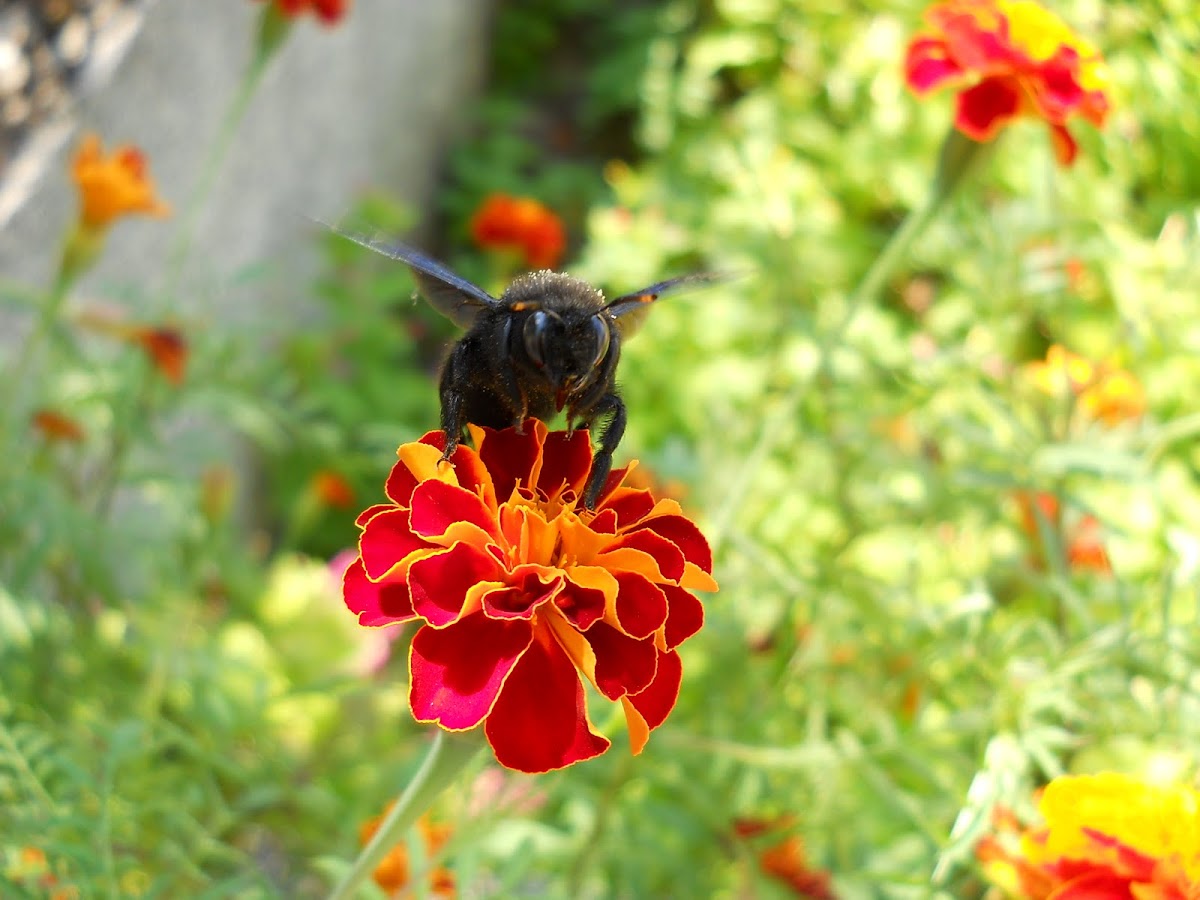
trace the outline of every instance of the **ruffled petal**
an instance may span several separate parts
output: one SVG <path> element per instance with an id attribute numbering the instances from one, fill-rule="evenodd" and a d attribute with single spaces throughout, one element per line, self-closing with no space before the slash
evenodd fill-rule
<path id="1" fill-rule="evenodd" d="M 697 632 L 704 623 L 704 611 L 700 600 L 688 591 L 672 585 L 660 585 L 661 589 L 666 595 L 669 611 L 666 623 L 665 640 L 667 649 L 673 649 Z"/>
<path id="2" fill-rule="evenodd" d="M 385 579 L 379 582 L 372 582 L 367 577 L 360 558 L 347 567 L 343 577 L 343 596 L 347 607 L 359 616 L 359 624 L 374 627 L 409 621 L 416 617 L 404 580 Z"/>
<path id="3" fill-rule="evenodd" d="M 409 511 L 401 508 L 392 508 L 376 515 L 367 522 L 360 540 L 361 559 L 367 576 L 373 580 L 378 580 L 421 551 L 434 552 L 439 548 L 413 533 L 409 526 Z"/>
<path id="4" fill-rule="evenodd" d="M 527 622 L 497 622 L 477 612 L 443 629 L 421 628 L 414 637 L 410 653 L 410 707 L 418 722 L 432 722 L 452 731 L 470 729 L 479 724 L 493 709 L 503 685 L 533 640 L 533 632 Z"/>
<path id="5" fill-rule="evenodd" d="M 662 587 L 635 573 L 621 572 L 615 574 L 620 588 L 615 605 L 615 616 L 622 631 L 634 638 L 645 638 L 659 630 L 668 620 L 668 596 Z"/>
<path id="6" fill-rule="evenodd" d="M 545 772 L 598 756 L 609 748 L 610 742 L 594 730 L 588 717 L 584 689 L 575 666 L 554 640 L 547 635 L 547 641 L 535 640 L 510 673 L 486 722 L 485 733 L 500 763 L 508 768 L 529 773 Z"/>
<path id="7" fill-rule="evenodd" d="M 648 687 L 654 678 L 657 663 L 658 651 L 652 639 L 637 640 L 626 635 L 604 622 L 597 622 L 584 636 L 591 646 L 595 656 L 595 682 L 599 691 L 610 700 L 615 700 L 627 694 L 636 694 Z"/>
<path id="8" fill-rule="evenodd" d="M 673 708 L 678 696 L 682 675 L 682 669 L 678 653 L 674 651 L 659 652 L 655 676 L 650 685 L 637 695 L 621 698 L 630 734 L 631 748 L 634 755 L 640 754 L 649 736 L 649 732 L 661 725 Z"/>
<path id="9" fill-rule="evenodd" d="M 488 591 L 482 598 L 483 612 L 490 617 L 498 619 L 531 619 L 537 607 L 557 596 L 563 588 L 565 578 L 559 571 L 539 566 L 527 565 L 519 567 L 507 576 L 507 585 Z"/>
<path id="10" fill-rule="evenodd" d="M 429 540 L 445 539 L 453 529 L 458 533 L 465 533 L 464 525 L 474 526 L 486 537 L 499 538 L 495 515 L 479 496 L 464 488 L 434 480 L 422 482 L 412 493 L 411 501 L 410 526 L 413 532 Z"/>
<path id="11" fill-rule="evenodd" d="M 518 434 L 513 427 L 497 431 L 489 428 L 473 429 L 472 433 L 476 435 L 475 441 L 481 461 L 491 475 L 497 501 L 502 503 L 509 499 L 514 489 L 520 486 L 528 488 L 536 484 L 541 465 L 541 448 L 548 432 L 545 424 L 535 419 L 529 419 L 524 423 L 523 434 Z"/>
<path id="12" fill-rule="evenodd" d="M 597 504 L 597 513 L 610 510 L 617 515 L 617 530 L 627 528 L 640 520 L 650 513 L 656 505 L 652 493 L 647 490 L 621 487 L 614 490 L 602 501 Z"/>
<path id="13" fill-rule="evenodd" d="M 556 498 L 569 489 L 579 498 L 588 478 L 591 466 L 592 452 L 589 433 L 585 430 L 577 430 L 569 434 L 561 431 L 550 432 L 545 439 L 541 470 L 538 476 L 537 489 L 546 498 Z"/>
<path id="14" fill-rule="evenodd" d="M 394 504 L 377 504 L 369 507 L 359 514 L 355 520 L 355 524 L 360 528 L 364 527 L 375 516 L 382 512 L 395 509 Z"/>
<path id="15" fill-rule="evenodd" d="M 407 575 L 414 610 L 429 623 L 438 627 L 446 625 L 463 615 L 468 590 L 479 583 L 502 583 L 505 574 L 503 569 L 492 555 L 470 544 L 460 541 L 447 550 L 420 559 L 410 566 Z"/>
<path id="16" fill-rule="evenodd" d="M 606 570 L 598 567 L 577 566 L 566 569 L 566 580 L 562 593 L 555 599 L 555 604 L 569 622 L 579 631 L 585 631 L 604 616 L 610 602 L 617 597 L 618 583 L 615 577 Z"/>
<path id="17" fill-rule="evenodd" d="M 1021 105 L 1021 93 L 1015 79 L 1006 77 L 987 78 L 978 84 L 959 93 L 957 97 L 957 109 L 955 125 L 963 134 L 977 141 L 988 141 L 995 137 L 998 132 L 1019 113 Z"/>
<path id="18" fill-rule="evenodd" d="M 686 560 L 698 566 L 711 575 L 713 563 L 711 549 L 707 541 L 696 525 L 684 516 L 674 515 L 664 515 L 651 518 L 637 528 L 649 530 L 666 539 L 679 548 Z"/>
<path id="19" fill-rule="evenodd" d="M 926 37 L 917 39 L 909 46 L 905 62 L 905 80 L 910 89 L 919 94 L 927 93 L 951 81 L 955 81 L 963 77 L 964 71 L 955 60 L 949 58 L 945 42 L 936 38 Z"/>

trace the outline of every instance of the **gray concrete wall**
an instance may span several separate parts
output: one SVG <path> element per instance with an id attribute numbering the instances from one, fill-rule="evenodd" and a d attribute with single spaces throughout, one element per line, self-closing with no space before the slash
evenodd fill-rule
<path id="1" fill-rule="evenodd" d="M 291 319 L 308 291 L 316 261 L 305 214 L 337 220 L 365 186 L 384 187 L 420 208 L 429 202 L 440 154 L 479 85 L 486 52 L 489 0 L 355 0 L 347 17 L 335 28 L 320 27 L 312 17 L 301 18 L 262 81 L 198 223 L 194 250 L 178 298 L 144 298 L 151 308 L 165 305 L 185 320 Z M 107 143 L 134 142 L 145 150 L 160 194 L 175 206 L 177 215 L 166 223 L 147 219 L 128 219 L 115 226 L 103 259 L 76 292 L 142 303 L 135 295 L 162 284 L 168 249 L 180 225 L 180 214 L 247 65 L 261 4 L 244 0 L 159 0 L 148 7 L 142 29 L 109 82 L 80 100 L 74 115 L 83 129 L 96 130 Z M 62 232 L 75 216 L 75 196 L 66 172 L 77 134 L 50 164 L 33 195 L 0 232 L 0 273 L 7 278 L 45 280 L 52 276 Z M 248 267 L 266 263 L 266 270 L 249 284 L 236 276 Z"/>

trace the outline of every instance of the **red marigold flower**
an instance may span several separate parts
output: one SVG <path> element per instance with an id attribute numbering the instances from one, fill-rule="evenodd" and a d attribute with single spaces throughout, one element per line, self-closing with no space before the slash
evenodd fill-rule
<path id="1" fill-rule="evenodd" d="M 526 266 L 533 269 L 556 268 L 566 247 L 565 231 L 561 221 L 551 210 L 532 198 L 493 194 L 486 199 L 471 219 L 470 230 L 474 240 L 481 248 L 514 251 L 520 254 Z"/>
<path id="2" fill-rule="evenodd" d="M 978 844 L 977 853 L 989 878 L 1014 895 L 1039 900 L 1127 900 L 1190 900 L 1200 895 L 1200 793 L 1188 786 L 1154 784 L 1119 773 L 1104 773 L 1088 776 L 1063 776 L 1052 781 L 1042 793 L 1038 806 L 1044 823 L 1023 829 L 1010 813 L 997 819 L 997 830 Z"/>
<path id="3" fill-rule="evenodd" d="M 32 415 L 31 420 L 34 427 L 39 432 L 49 441 L 57 441 L 78 443 L 84 439 L 84 431 L 77 421 L 55 411 L 47 409 L 39 409 Z"/>
<path id="4" fill-rule="evenodd" d="M 350 7 L 350 0 L 270 0 L 286 18 L 293 18 L 311 12 L 325 25 L 334 25 L 344 17 Z"/>
<path id="5" fill-rule="evenodd" d="M 710 549 L 701 533 L 672 500 L 655 501 L 650 492 L 622 485 L 628 468 L 612 472 L 593 512 L 579 502 L 591 468 L 592 448 L 586 431 L 550 433 L 542 422 L 529 419 L 523 431 L 471 428 L 476 448 L 458 447 L 448 465 L 438 465 L 445 439 L 439 430 L 401 448 L 385 489 L 390 501 L 361 513 L 359 555 L 343 579 L 346 604 L 367 627 L 414 621 L 420 624 L 410 647 L 410 707 L 415 718 L 453 732 L 481 727 L 501 765 L 530 773 L 561 768 L 603 753 L 611 744 L 589 720 L 582 676 L 606 699 L 622 702 L 634 755 L 641 752 L 651 731 L 663 723 L 677 699 L 682 673 L 677 646 L 697 631 L 703 622 L 703 607 L 690 590 L 715 590 Z"/>
<path id="6" fill-rule="evenodd" d="M 390 850 L 373 874 L 374 880 L 389 897 L 410 884 L 411 874 L 407 846 L 402 842 Z M 434 857 L 451 837 L 451 831 L 448 825 L 432 825 L 426 817 L 421 817 L 417 823 L 428 857 Z M 453 872 L 439 865 L 430 872 L 430 891 L 437 896 L 453 897 L 457 891 Z M 387 811 L 382 815 L 372 818 L 360 827 L 360 843 L 365 846 L 375 835 Z"/>
<path id="7" fill-rule="evenodd" d="M 797 896 L 809 900 L 836 900 L 828 872 L 810 867 L 801 839 L 793 834 L 784 837 L 761 852 L 759 856 L 759 865 L 763 873 L 785 885 Z M 751 818 L 734 820 L 734 832 L 739 838 L 750 839 L 774 832 L 778 832 L 791 827 L 793 821 L 788 817 L 781 817 L 773 820 Z"/>
<path id="8" fill-rule="evenodd" d="M 88 134 L 82 140 L 74 156 L 72 172 L 80 197 L 80 219 L 85 227 L 97 231 L 105 230 L 113 221 L 126 215 L 141 214 L 162 217 L 169 214 L 170 208 L 157 197 L 152 180 L 147 175 L 145 157 L 137 147 L 127 145 L 116 148 L 111 155 L 105 156 L 100 138 L 94 134 Z"/>
<path id="9" fill-rule="evenodd" d="M 1108 574 L 1113 570 L 1104 546 L 1099 520 L 1089 514 L 1083 514 L 1065 523 L 1059 500 L 1055 495 L 1045 492 L 1032 493 L 1021 491 L 1016 496 L 1021 516 L 1022 528 L 1034 543 L 1033 563 L 1036 567 L 1044 569 L 1046 565 L 1046 554 L 1039 525 L 1039 514 L 1046 527 L 1063 537 L 1067 561 L 1071 568 L 1077 570 L 1088 570 Z"/>
<path id="10" fill-rule="evenodd" d="M 929 31 L 915 37 L 908 47 L 905 67 L 908 86 L 919 95 L 946 86 L 958 89 L 955 127 L 975 141 L 990 141 L 1011 121 L 1021 116 L 1042 118 L 1050 127 L 1058 161 L 1067 166 L 1075 160 L 1078 146 L 1065 125 L 1072 116 L 1080 116 L 1097 126 L 1103 125 L 1109 109 L 1104 66 L 1100 54 L 1053 14 L 1032 0 L 946 0 L 931 7 L 926 14 Z"/>

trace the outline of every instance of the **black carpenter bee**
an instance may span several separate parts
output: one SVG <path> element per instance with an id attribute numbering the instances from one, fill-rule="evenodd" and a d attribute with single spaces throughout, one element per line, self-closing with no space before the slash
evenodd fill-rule
<path id="1" fill-rule="evenodd" d="M 443 459 L 449 459 L 464 435 L 466 423 L 495 428 L 519 427 L 530 416 L 546 421 L 566 409 L 568 429 L 589 428 L 607 416 L 583 499 L 587 508 L 593 508 L 611 469 L 613 455 L 626 429 L 626 409 L 614 381 L 621 345 L 640 325 L 651 303 L 664 293 L 678 287 L 717 280 L 720 276 L 697 274 L 662 281 L 607 302 L 602 292 L 576 277 L 547 270 L 522 274 L 497 298 L 409 246 L 383 242 L 333 228 L 338 234 L 410 266 L 420 291 L 435 308 L 467 331 L 448 353 L 440 375 L 441 425 L 447 439 Z"/>

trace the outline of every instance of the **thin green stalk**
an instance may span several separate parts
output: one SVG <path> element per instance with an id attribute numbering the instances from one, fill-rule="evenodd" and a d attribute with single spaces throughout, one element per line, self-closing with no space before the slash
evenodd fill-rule
<path id="1" fill-rule="evenodd" d="M 187 201 L 177 235 L 168 254 L 165 297 L 174 297 L 194 240 L 200 212 L 211 191 L 267 66 L 269 55 L 258 54 L 251 63 L 222 121 L 220 130 L 206 157 L 197 185 Z"/>
<path id="2" fill-rule="evenodd" d="M 328 900 L 349 900 L 355 896 L 358 889 L 372 874 L 393 847 L 400 842 L 404 834 L 462 771 L 481 748 L 482 744 L 474 733 L 447 733 L 439 728 L 420 767 L 389 811 L 372 839 L 363 850 L 349 872 L 329 895 Z"/>

